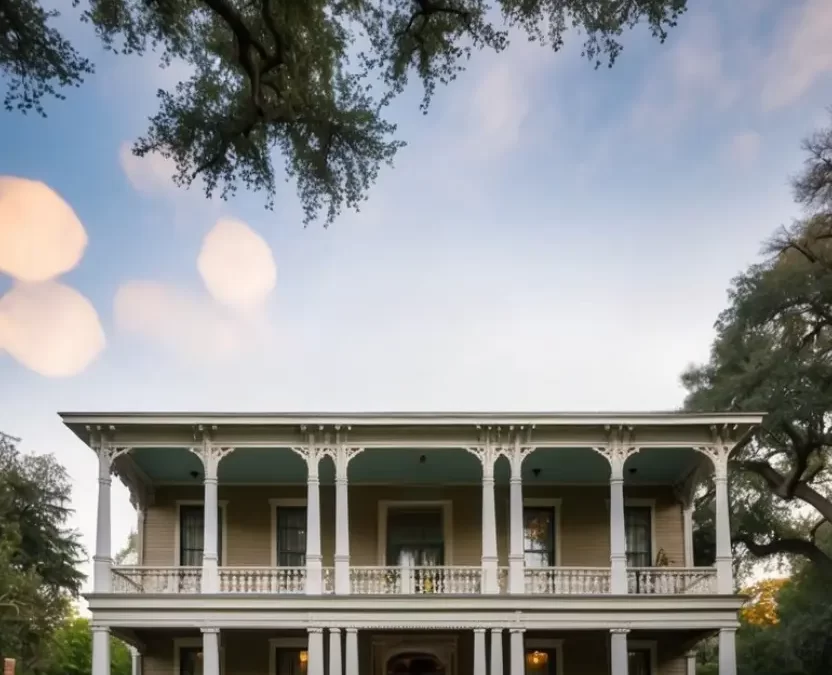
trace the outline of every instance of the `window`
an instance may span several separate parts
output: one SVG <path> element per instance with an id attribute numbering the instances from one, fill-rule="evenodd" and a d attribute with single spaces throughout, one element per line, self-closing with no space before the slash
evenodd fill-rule
<path id="1" fill-rule="evenodd" d="M 628 669 L 629 675 L 653 675 L 651 671 L 651 650 L 648 648 L 642 648 L 634 649 L 632 648 L 628 650 Z"/>
<path id="2" fill-rule="evenodd" d="M 276 544 L 277 548 L 277 565 L 281 567 L 304 567 L 306 563 L 306 538 L 307 516 L 306 507 L 288 507 L 278 506 L 276 524 L 277 530 Z"/>
<path id="3" fill-rule="evenodd" d="M 523 512 L 524 522 L 524 554 L 526 567 L 537 568 L 555 566 L 555 513 L 553 507 L 525 507 Z"/>
<path id="4" fill-rule="evenodd" d="M 203 666 L 202 651 L 201 647 L 192 646 L 194 647 L 179 647 L 179 675 L 202 675 L 203 671 Z"/>
<path id="5" fill-rule="evenodd" d="M 204 506 L 200 504 L 180 504 L 179 509 L 180 521 L 179 525 L 180 529 L 179 564 L 183 566 L 201 566 L 204 548 Z M 218 508 L 218 538 L 217 542 L 218 554 L 218 564 L 222 566 L 222 541 L 223 535 L 222 520 L 222 508 Z"/>
<path id="6" fill-rule="evenodd" d="M 426 566 L 440 566 L 444 564 L 444 538 L 443 513 L 441 509 L 394 509 L 389 510 L 387 517 L 387 564 L 405 567 Z"/>
<path id="7" fill-rule="evenodd" d="M 305 675 L 307 671 L 308 653 L 306 649 L 300 648 L 285 648 L 281 647 L 276 649 L 276 671 L 275 675 Z"/>
<path id="8" fill-rule="evenodd" d="M 625 518 L 626 553 L 628 567 L 652 567 L 652 538 L 651 534 L 652 528 L 652 509 L 648 506 L 625 506 L 624 514 Z"/>

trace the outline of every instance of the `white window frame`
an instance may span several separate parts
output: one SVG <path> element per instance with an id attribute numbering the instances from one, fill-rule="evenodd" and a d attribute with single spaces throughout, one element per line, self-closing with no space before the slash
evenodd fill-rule
<path id="1" fill-rule="evenodd" d="M 181 536 L 181 506 L 186 505 L 202 505 L 204 509 L 204 500 L 176 500 L 176 523 L 174 529 L 174 565 L 177 567 L 181 566 L 181 552 L 180 548 Z M 223 567 L 228 566 L 228 539 L 227 510 L 228 500 L 221 500 L 217 502 L 221 515 L 223 532 L 222 543 L 222 555 Z"/>
<path id="2" fill-rule="evenodd" d="M 298 637 L 291 637 L 287 638 L 273 638 L 269 639 L 269 675 L 277 675 L 276 650 L 280 648 L 295 649 L 299 649 L 308 651 L 308 638 Z M 293 501 L 291 500 L 283 500 L 286 501 Z"/>
<path id="3" fill-rule="evenodd" d="M 650 654 L 649 656 L 650 662 L 650 675 L 659 675 L 657 653 L 657 641 L 653 640 L 628 640 L 627 643 L 628 652 L 630 648 L 638 650 L 648 650 Z"/>
<path id="4" fill-rule="evenodd" d="M 555 657 L 556 675 L 564 675 L 564 662 L 563 639 L 539 638 L 532 638 L 524 641 L 524 652 L 523 657 L 525 662 L 526 651 L 530 649 L 533 650 L 540 649 L 551 650 L 555 650 Z"/>
<path id="5" fill-rule="evenodd" d="M 174 638 L 174 656 L 173 675 L 181 675 L 181 649 L 197 647 L 202 649 L 204 645 L 202 637 L 192 637 L 188 638 Z M 219 650 L 220 670 L 221 675 L 226 672 L 225 663 L 225 650 L 220 640 Z M 221 633 L 217 638 L 221 640 Z"/>
<path id="6" fill-rule="evenodd" d="M 278 567 L 277 552 L 277 512 L 280 507 L 289 507 L 296 508 L 300 507 L 307 508 L 307 499 L 303 498 L 269 498 L 270 510 L 271 534 L 270 538 L 271 544 L 271 551 L 270 555 L 271 567 Z"/>
<path id="7" fill-rule="evenodd" d="M 561 547 L 562 538 L 561 535 L 561 510 L 562 498 L 523 498 L 523 515 L 524 517 L 526 507 L 535 508 L 552 508 L 554 512 L 555 539 L 554 543 L 555 547 L 554 555 L 555 559 L 555 567 L 562 566 Z M 511 523 L 510 525 L 510 514 L 507 532 L 507 550 L 510 551 Z M 525 566 L 525 548 L 522 552 Z"/>
<path id="8" fill-rule="evenodd" d="M 650 568 L 655 566 L 659 548 L 657 542 L 656 529 L 656 499 L 652 498 L 625 498 L 624 503 L 625 508 L 629 506 L 636 507 L 650 507 L 651 562 Z M 625 531 L 625 539 L 626 537 L 626 529 Z"/>
<path id="9" fill-rule="evenodd" d="M 380 500 L 378 504 L 378 529 L 377 538 L 378 544 L 377 551 L 378 565 L 384 567 L 391 563 L 386 560 L 387 546 L 387 533 L 388 513 L 391 508 L 424 507 L 440 507 L 442 511 L 443 524 L 444 566 L 453 566 L 453 554 L 454 550 L 453 533 L 453 513 L 451 500 Z"/>

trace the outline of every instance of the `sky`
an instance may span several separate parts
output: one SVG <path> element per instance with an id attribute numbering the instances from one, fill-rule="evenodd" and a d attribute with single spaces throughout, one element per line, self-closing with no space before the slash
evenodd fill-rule
<path id="1" fill-rule="evenodd" d="M 173 186 L 170 165 L 160 156 L 137 159 L 129 151 L 156 109 L 155 91 L 173 86 L 184 73 L 180 65 L 160 70 L 157 56 L 119 57 L 103 53 L 70 11 L 60 20 L 79 49 L 96 60 L 97 72 L 82 87 L 47 105 L 48 119 L 0 112 L 0 430 L 19 438 L 22 451 L 55 454 L 72 478 L 74 517 L 90 556 L 94 548 L 97 466 L 94 454 L 61 425 L 57 411 L 665 410 L 680 407 L 684 396 L 678 377 L 688 365 L 706 359 L 731 278 L 759 258 L 761 244 L 774 230 L 800 216 L 788 180 L 802 167 L 801 138 L 829 121 L 832 87 L 832 3 L 825 0 L 690 0 L 690 9 L 662 46 L 643 27 L 625 37 L 625 48 L 614 68 L 594 70 L 580 55 L 580 37 L 572 34 L 557 55 L 516 35 L 506 53 L 476 54 L 464 76 L 436 93 L 429 115 L 421 115 L 416 84 L 390 109 L 404 147 L 391 169 L 384 169 L 360 213 L 346 213 L 328 228 L 304 223 L 292 185 L 279 184 L 274 211 L 265 210 L 263 195 L 242 193 L 227 202 Z M 113 500 L 113 546 L 122 544 L 136 521 L 125 489 L 116 481 Z"/>

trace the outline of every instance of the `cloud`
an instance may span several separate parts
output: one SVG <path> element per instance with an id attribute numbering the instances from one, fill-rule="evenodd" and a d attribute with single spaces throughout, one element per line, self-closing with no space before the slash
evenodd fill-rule
<path id="1" fill-rule="evenodd" d="M 142 157 L 134 156 L 130 143 L 124 141 L 119 148 L 119 161 L 121 167 L 133 188 L 149 196 L 165 196 L 169 197 L 178 195 L 181 190 L 173 183 L 173 177 L 176 172 L 176 168 L 174 160 L 164 157 L 157 152 L 152 152 Z"/>
<path id="2" fill-rule="evenodd" d="M 245 319 L 226 312 L 208 297 L 159 282 L 149 281 L 129 281 L 118 288 L 114 301 L 114 319 L 117 328 L 127 333 L 140 336 L 173 352 L 187 362 L 228 361 L 247 352 L 253 344 L 268 332 L 268 327 L 261 315 Z"/>
<path id="3" fill-rule="evenodd" d="M 832 73 L 832 5 L 829 0 L 806 0 L 792 16 L 781 22 L 782 29 L 775 41 L 775 47 L 766 62 L 764 85 L 762 91 L 763 109 L 770 110 L 785 106 L 799 99 L 819 79 Z"/>
<path id="4" fill-rule="evenodd" d="M 35 284 L 17 284 L 0 299 L 0 347 L 29 369 L 48 377 L 67 377 L 81 372 L 91 363 L 105 346 L 106 339 L 97 314 L 92 304 L 76 290 L 55 282 L 44 282 Z"/>
<path id="5" fill-rule="evenodd" d="M 204 238 L 197 262 L 198 270 L 209 293 L 220 303 L 231 308 L 247 311 L 261 305 L 275 287 L 277 271 L 272 251 L 264 239 L 246 224 L 238 220 L 220 219 Z"/>
<path id="6" fill-rule="evenodd" d="M 53 278 L 74 268 L 80 260 L 87 244 L 87 236 L 83 226 L 70 205 L 53 190 L 42 182 L 9 176 L 0 176 L 0 271 L 24 282 L 38 282 Z"/>
<path id="7" fill-rule="evenodd" d="M 758 157 L 761 145 L 761 137 L 757 132 L 751 131 L 744 131 L 733 136 L 725 149 L 726 158 L 737 166 L 746 167 L 754 163 Z"/>

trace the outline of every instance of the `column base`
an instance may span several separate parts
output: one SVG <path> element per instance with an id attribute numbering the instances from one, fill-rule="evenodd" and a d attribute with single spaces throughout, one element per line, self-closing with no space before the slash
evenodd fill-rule
<path id="1" fill-rule="evenodd" d="M 350 572 L 350 560 L 349 556 L 335 556 L 334 565 L 334 572 L 335 576 L 334 583 L 334 588 L 335 594 L 342 595 L 347 595 L 351 593 Z"/>
<path id="2" fill-rule="evenodd" d="M 201 575 L 201 593 L 216 593 L 220 591 L 219 573 L 216 559 L 203 558 L 203 563 Z"/>
<path id="3" fill-rule="evenodd" d="M 313 595 L 321 595 L 323 590 L 322 571 L 322 560 L 320 555 L 313 558 L 307 556 L 306 567 L 306 594 Z"/>
<path id="4" fill-rule="evenodd" d="M 620 558 L 611 558 L 610 581 L 610 593 L 614 595 L 623 595 L 628 594 L 629 590 L 628 585 L 626 557 Z"/>
<path id="5" fill-rule="evenodd" d="M 498 563 L 497 558 L 482 558 L 482 594 L 488 594 L 495 595 L 499 594 Z"/>
<path id="6" fill-rule="evenodd" d="M 509 556 L 509 586 L 508 590 L 510 594 L 525 594 L 525 569 L 523 556 Z"/>
<path id="7" fill-rule="evenodd" d="M 113 560 L 110 558 L 95 556 L 93 558 L 94 592 L 99 593 L 107 593 L 112 592 L 112 570 Z"/>

